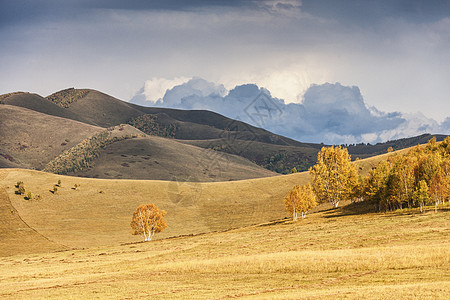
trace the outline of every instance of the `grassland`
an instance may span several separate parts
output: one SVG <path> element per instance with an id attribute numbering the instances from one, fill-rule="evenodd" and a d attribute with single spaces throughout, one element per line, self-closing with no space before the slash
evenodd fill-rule
<path id="1" fill-rule="evenodd" d="M 226 299 L 230 298 L 261 299 L 447 299 L 450 294 L 450 229 L 449 211 L 419 213 L 415 210 L 384 214 L 354 214 L 358 207 L 354 205 L 336 210 L 325 208 L 294 224 L 287 222 L 260 225 L 223 232 L 107 247 L 29 255 L 17 255 L 0 259 L 0 298 L 5 299 L 73 298 L 80 299 L 110 298 L 115 299 Z"/>
<path id="2" fill-rule="evenodd" d="M 443 206 L 436 215 L 431 206 L 422 214 L 416 209 L 385 213 L 373 213 L 364 203 L 346 204 L 336 210 L 325 204 L 315 209 L 303 220 L 293 223 L 286 219 L 282 199 L 293 185 L 310 181 L 308 173 L 303 173 L 240 181 L 212 183 L 93 179 L 64 176 L 28 170 L 2 169 L 0 173 L 0 206 L 2 210 L 0 258 L 0 299 L 52 299 L 56 298 L 95 299 L 99 298 L 122 299 L 225 299 L 229 298 L 266 299 L 448 299 L 450 294 L 450 205 Z M 151 202 L 167 211 L 168 228 L 156 236 L 156 240 L 146 243 L 139 242 L 140 237 L 131 236 L 129 224 L 132 213 L 139 204 Z M 40 195 L 40 199 L 27 200 L 14 193 L 14 183 L 23 181 L 26 189 Z M 383 156 L 357 162 L 363 174 L 375 165 Z M 59 179 L 62 183 L 55 194 L 49 191 Z"/>

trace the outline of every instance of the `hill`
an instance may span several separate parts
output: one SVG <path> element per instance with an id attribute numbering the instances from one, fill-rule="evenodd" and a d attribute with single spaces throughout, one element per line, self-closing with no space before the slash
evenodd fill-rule
<path id="1" fill-rule="evenodd" d="M 0 105 L 0 156 L 0 166 L 9 167 L 17 167 L 35 169 L 41 169 L 50 161 L 64 151 L 69 149 L 79 143 L 83 140 L 103 130 L 102 128 L 64 118 L 52 116 L 32 110 L 16 106 L 8 105 Z"/>
<path id="2" fill-rule="evenodd" d="M 174 109 L 143 107 L 126 102 L 97 91 L 89 89 L 75 89 L 71 88 L 57 92 L 45 98 L 32 94 L 22 93 L 0 96 L 4 103 L 32 108 L 51 115 L 61 116 L 105 128 L 127 123 L 148 134 L 158 136 L 175 139 L 188 144 L 240 156 L 269 170 L 286 174 L 294 167 L 300 171 L 306 170 L 316 162 L 316 154 L 323 145 L 319 144 L 303 143 L 281 136 L 236 120 L 232 120 L 216 113 L 208 111 L 187 111 Z M 353 159 L 370 157 L 382 154 L 390 147 L 397 150 L 427 142 L 433 135 L 421 135 L 421 136 L 373 145 L 367 144 L 348 145 L 348 149 Z M 437 140 L 442 140 L 446 136 L 438 135 Z M 14 166 L 9 163 L 4 166 Z"/>
<path id="3" fill-rule="evenodd" d="M 40 252 L 53 252 L 53 251 L 66 249 L 64 245 L 59 245 L 49 240 L 44 236 L 38 233 L 37 231 L 30 227 L 23 221 L 18 212 L 12 205 L 6 190 L 2 187 L 0 187 L 0 239 L 1 243 L 0 252 L 0 257 L 15 254 L 26 254 Z"/>
<path id="4" fill-rule="evenodd" d="M 310 181 L 308 172 L 263 178 L 223 182 L 211 182 L 131 180 L 95 179 L 64 176 L 30 170 L 12 169 L 0 169 L 0 187 L 4 187 L 13 206 L 24 221 L 38 232 L 56 243 L 72 247 L 87 247 L 113 245 L 117 243 L 139 241 L 138 237 L 131 236 L 129 224 L 133 212 L 138 205 L 150 202 L 169 212 L 167 219 L 169 226 L 158 238 L 225 230 L 276 220 L 286 217 L 282 200 L 295 184 L 304 184 Z M 35 196 L 39 195 L 39 199 L 27 200 L 22 196 L 14 194 L 14 185 L 19 181 L 23 181 L 27 192 L 31 191 Z M 384 157 L 358 161 L 362 173 L 367 172 Z M 51 192 L 53 185 L 61 179 L 61 185 L 56 193 Z"/>
<path id="5" fill-rule="evenodd" d="M 122 125 L 109 130 L 72 120 L 48 115 L 20 107 L 8 105 L 0 105 L 0 126 L 2 130 L 0 134 L 0 167 L 28 168 L 41 170 L 45 168 L 51 172 L 89 177 L 143 179 L 184 180 L 188 179 L 196 181 L 222 181 L 274 176 L 275 174 L 252 163 L 240 157 L 223 153 L 218 156 L 216 152 L 183 144 L 171 139 L 166 139 L 154 136 L 148 136 L 136 129 L 128 125 Z M 80 149 L 80 145 L 107 131 L 113 133 L 113 138 L 107 145 L 98 144 L 88 149 Z M 73 170 L 74 164 L 82 165 L 86 162 L 86 168 Z M 64 170 L 60 170 L 62 162 L 58 158 L 65 155 Z M 53 168 L 48 166 L 56 162 Z"/>
<path id="6" fill-rule="evenodd" d="M 285 217 L 284 207 L 281 200 L 293 185 L 308 181 L 310 176 L 301 173 L 283 176 L 236 181 L 209 183 L 165 181 L 92 179 L 57 175 L 30 170 L 8 169 L 0 169 L 0 187 L 4 187 L 13 206 L 24 221 L 31 227 L 55 243 L 77 248 L 118 244 L 116 243 L 139 241 L 140 237 L 131 236 L 129 224 L 133 212 L 138 205 L 150 202 L 169 212 L 167 219 L 169 226 L 158 238 L 230 229 Z M 37 198 L 30 201 L 14 193 L 16 181 L 23 181 L 27 192 L 31 191 Z M 60 179 L 61 185 L 56 193 L 49 192 Z"/>

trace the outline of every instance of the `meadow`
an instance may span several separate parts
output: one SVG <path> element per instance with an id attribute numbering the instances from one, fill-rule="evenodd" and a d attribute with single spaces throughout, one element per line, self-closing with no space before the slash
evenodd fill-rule
<path id="1" fill-rule="evenodd" d="M 433 207 L 426 207 L 423 214 L 416 208 L 384 213 L 375 211 L 371 204 L 343 202 L 336 210 L 329 204 L 322 204 L 312 210 L 305 219 L 292 223 L 284 210 L 282 200 L 292 186 L 309 182 L 310 176 L 305 173 L 228 182 L 176 182 L 145 180 L 113 180 L 81 178 L 20 169 L 0 169 L 0 209 L 2 220 L 0 224 L 0 299 L 226 299 L 230 298 L 263 299 L 449 299 L 450 292 L 450 204 L 441 205 L 436 214 Z M 141 203 L 154 203 L 167 211 L 168 228 L 155 236 L 155 240 L 143 243 L 140 236 L 131 236 L 129 225 L 133 210 Z M 360 172 L 365 174 L 387 155 L 356 162 Z M 17 181 L 23 181 L 26 189 L 41 197 L 28 200 L 16 194 L 14 186 Z M 56 193 L 50 192 L 60 179 L 60 184 Z"/>
<path id="2" fill-rule="evenodd" d="M 362 204 L 351 204 L 338 209 L 332 209 L 324 205 L 305 219 L 295 223 L 285 220 L 221 232 L 157 240 L 145 243 L 129 243 L 113 246 L 25 255 L 17 255 L 0 258 L 0 298 L 5 299 L 37 299 L 41 298 L 90 299 L 106 298 L 115 299 L 225 299 L 232 298 L 255 299 L 426 299 L 448 299 L 450 292 L 450 215 L 448 207 L 435 214 L 431 208 L 426 213 L 419 213 L 416 209 L 385 213 L 358 214 Z"/>

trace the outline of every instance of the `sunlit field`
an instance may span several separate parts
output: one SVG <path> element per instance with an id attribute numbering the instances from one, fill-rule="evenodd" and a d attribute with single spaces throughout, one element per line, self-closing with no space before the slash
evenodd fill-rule
<path id="1" fill-rule="evenodd" d="M 146 298 L 211 299 L 241 298 L 256 299 L 313 299 L 318 298 L 341 299 L 448 299 L 450 292 L 450 220 L 449 206 L 444 206 L 436 215 L 431 207 L 424 213 L 419 213 L 417 209 L 385 213 L 357 214 L 364 208 L 359 204 L 351 204 L 336 210 L 322 205 L 318 211 L 295 223 L 285 220 L 222 232 L 160 240 L 144 243 L 130 243 L 117 246 L 5 257 L 0 259 L 0 297 L 4 299 L 69 298 L 99 298 L 132 299 Z"/>

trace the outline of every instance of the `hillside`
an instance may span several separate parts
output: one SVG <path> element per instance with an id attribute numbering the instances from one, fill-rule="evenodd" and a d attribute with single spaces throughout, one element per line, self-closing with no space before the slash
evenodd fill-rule
<path id="1" fill-rule="evenodd" d="M 204 149 L 183 144 L 176 141 L 155 136 L 149 136 L 128 140 L 118 141 L 101 149 L 99 157 L 95 161 L 93 167 L 81 172 L 67 172 L 68 175 L 97 178 L 114 179 L 148 179 L 159 180 L 198 181 L 206 182 L 211 181 L 225 181 L 274 176 L 278 174 L 269 171 L 241 157 L 224 153 L 218 153 L 212 150 Z"/>
<path id="2" fill-rule="evenodd" d="M 236 120 L 232 120 L 216 113 L 208 111 L 187 111 L 174 109 L 143 107 L 126 102 L 97 91 L 89 89 L 75 89 L 71 88 L 57 92 L 45 98 L 33 94 L 23 93 L 0 96 L 2 102 L 12 105 L 22 106 L 52 115 L 59 116 L 92 124 L 105 128 L 127 123 L 148 134 L 175 139 L 188 144 L 240 156 L 269 170 L 281 173 L 289 173 L 293 167 L 300 171 L 306 170 L 315 163 L 317 153 L 323 145 L 319 144 L 303 143 L 286 138 Z M 427 134 L 422 136 L 381 143 L 375 145 L 365 144 L 349 145 L 348 149 L 353 159 L 360 158 L 367 158 L 385 153 L 389 147 L 398 150 L 427 142 L 432 136 Z M 0 163 L 4 167 L 16 167 L 10 163 Z M 437 140 L 442 140 L 446 136 L 438 135 Z"/>
<path id="3" fill-rule="evenodd" d="M 43 169 L 44 165 L 64 151 L 69 149 L 89 137 L 104 129 L 101 128 L 64 118 L 52 116 L 17 106 L 7 105 L 0 105 L 0 166 L 7 167 L 14 167 Z"/>
<path id="4" fill-rule="evenodd" d="M 450 255 L 449 232 L 450 225 L 448 205 L 442 206 L 436 215 L 433 207 L 425 208 L 425 213 L 410 209 L 386 213 L 373 213 L 372 204 L 344 202 L 337 210 L 325 203 L 310 211 L 306 219 L 292 223 L 284 211 L 283 198 L 294 184 L 305 184 L 310 180 L 308 172 L 239 181 L 206 183 L 165 181 L 96 179 L 73 177 L 20 169 L 0 169 L 0 251 L 0 295 L 2 299 L 31 298 L 59 298 L 69 293 L 74 298 L 190 298 L 201 299 L 238 297 L 264 299 L 332 298 L 341 299 L 380 299 L 443 298 L 450 292 L 448 263 Z M 131 236 L 129 223 L 133 212 L 138 205 L 150 202 L 167 211 L 167 228 L 148 243 L 141 243 L 141 237 Z M 357 161 L 361 173 L 366 173 L 388 154 Z M 19 180 L 24 182 L 25 189 L 38 196 L 29 201 L 14 193 L 14 185 Z M 57 193 L 49 192 L 60 179 Z"/>
<path id="5" fill-rule="evenodd" d="M 147 136 L 140 131 L 128 125 L 119 126 L 112 131 L 114 138 L 104 149 L 99 145 L 78 157 L 73 156 L 82 141 L 89 140 L 102 132 L 109 130 L 72 120 L 44 114 L 21 107 L 8 105 L 0 105 L 0 126 L 2 130 L 0 134 L 0 168 L 25 168 L 41 170 L 58 157 L 67 153 L 73 153 L 65 159 L 66 168 L 75 164 L 79 165 L 86 162 L 86 156 L 93 160 L 82 170 L 70 170 L 61 173 L 89 177 L 141 179 L 181 180 L 208 181 L 223 181 L 272 176 L 277 175 L 240 157 L 182 144 L 172 139 L 166 139 L 154 136 Z M 59 173 L 58 168 L 52 168 L 48 167 L 47 171 Z M 139 135 L 140 139 L 133 139 L 127 138 Z M 93 156 L 92 151 L 99 153 Z"/>
<path id="6" fill-rule="evenodd" d="M 448 211 L 420 213 L 412 211 L 383 214 L 358 214 L 349 206 L 334 210 L 323 210 L 311 214 L 304 220 L 293 224 L 289 222 L 271 223 L 234 230 L 141 243 L 125 244 L 106 247 L 29 255 L 18 255 L 0 258 L 0 295 L 1 299 L 34 298 L 57 299 L 69 296 L 81 299 L 102 298 L 203 299 L 233 298 L 260 299 L 446 299 L 450 292 L 449 262 L 450 248 L 448 231 L 450 226 Z"/>
<path id="7" fill-rule="evenodd" d="M 169 212 L 166 220 L 170 226 L 156 238 L 225 230 L 276 220 L 286 216 L 282 200 L 294 185 L 307 183 L 311 179 L 307 172 L 287 175 L 237 181 L 217 182 L 166 181 L 95 179 L 56 175 L 37 171 L 14 169 L 0 169 L 0 187 L 4 187 L 13 206 L 24 221 L 31 227 L 54 242 L 72 247 L 87 247 L 112 245 L 123 242 L 139 241 L 139 237 L 131 236 L 129 224 L 132 213 L 138 205 L 150 202 Z M 31 191 L 35 196 L 40 195 L 40 199 L 26 200 L 21 196 L 14 193 L 16 181 L 23 181 L 27 192 Z M 367 172 L 386 156 L 358 161 L 362 173 Z M 49 192 L 60 179 L 61 185 L 56 193 Z"/>
<path id="8" fill-rule="evenodd" d="M 105 245 L 112 245 L 123 242 L 139 241 L 140 237 L 131 236 L 129 224 L 132 213 L 138 205 L 150 202 L 168 211 L 167 221 L 170 225 L 158 238 L 228 229 L 274 220 L 285 216 L 282 199 L 293 185 L 308 181 L 310 176 L 301 173 L 290 175 L 239 181 L 207 183 L 172 181 L 120 180 L 91 179 L 57 175 L 35 171 L 14 169 L 0 169 L 0 187 L 5 188 L 13 206 L 21 217 L 29 226 L 56 243 L 74 247 L 89 247 Z M 26 200 L 21 196 L 14 193 L 16 181 L 23 181 L 26 191 L 31 191 L 35 196 L 40 195 L 40 199 Z M 61 179 L 61 186 L 55 194 L 49 191 Z"/>
<path id="9" fill-rule="evenodd" d="M 0 187 L 0 239 L 1 243 L 0 252 L 0 257 L 15 254 L 26 254 L 40 252 L 49 252 L 66 249 L 64 245 L 59 245 L 49 240 L 30 227 L 23 221 L 18 212 L 12 205 L 6 190 L 2 187 Z"/>

